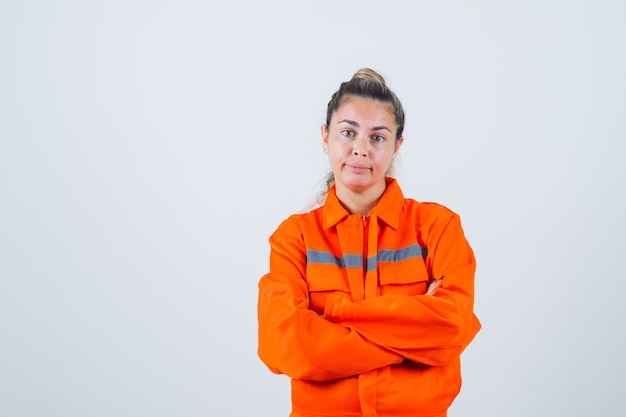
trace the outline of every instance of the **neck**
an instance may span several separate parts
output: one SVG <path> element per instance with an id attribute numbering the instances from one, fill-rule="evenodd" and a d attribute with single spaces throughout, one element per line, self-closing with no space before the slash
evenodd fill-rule
<path id="1" fill-rule="evenodd" d="M 351 214 L 356 214 L 369 215 L 374 208 L 378 203 L 386 188 L 386 182 L 384 181 L 365 190 L 351 190 L 336 183 L 336 193 L 339 200 L 344 207 Z"/>

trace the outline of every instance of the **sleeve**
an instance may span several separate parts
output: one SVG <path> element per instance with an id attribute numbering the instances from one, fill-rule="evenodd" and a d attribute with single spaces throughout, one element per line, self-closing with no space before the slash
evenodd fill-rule
<path id="1" fill-rule="evenodd" d="M 270 272 L 259 280 L 258 319 L 258 355 L 271 371 L 285 374 L 293 378 L 323 381 L 361 374 L 394 363 L 399 363 L 403 360 L 402 356 L 369 340 L 358 332 L 343 325 L 326 320 L 313 311 L 308 309 L 308 291 L 305 277 L 306 269 L 306 254 L 302 237 L 297 224 L 287 220 L 271 238 Z"/>
<path id="2" fill-rule="evenodd" d="M 328 298 L 325 308 L 325 316 L 327 320 L 352 329 L 377 344 L 402 355 L 409 360 L 430 365 L 445 365 L 456 359 L 472 340 L 480 328 L 480 323 L 473 313 L 475 260 L 473 252 L 466 240 L 458 216 L 454 215 L 450 220 L 434 227 L 434 241 L 428 245 L 432 248 L 431 270 L 434 277 L 446 276 L 441 285 L 433 295 L 385 295 L 354 302 L 341 297 L 332 296 Z"/>

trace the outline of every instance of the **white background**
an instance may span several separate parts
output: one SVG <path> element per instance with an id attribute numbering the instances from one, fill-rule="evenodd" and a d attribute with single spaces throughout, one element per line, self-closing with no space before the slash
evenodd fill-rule
<path id="1" fill-rule="evenodd" d="M 327 168 L 318 133 L 330 95 L 361 66 L 379 69 L 405 105 L 408 119 L 398 178 L 406 196 L 441 203 L 459 213 L 478 259 L 476 309 L 484 328 L 463 356 L 464 386 L 450 416 L 624 416 L 626 284 L 625 249 L 626 3 L 619 1 L 251 1 L 214 2 L 198 1 L 4 1 L 0 5 L 0 416 L 286 416 L 290 408 L 288 377 L 272 375 L 256 357 L 256 283 L 268 267 L 268 238 L 282 219 L 306 206 L 314 198 Z"/>

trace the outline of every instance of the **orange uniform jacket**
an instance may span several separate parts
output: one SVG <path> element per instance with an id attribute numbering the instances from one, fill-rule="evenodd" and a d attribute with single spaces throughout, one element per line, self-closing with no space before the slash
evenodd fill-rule
<path id="1" fill-rule="evenodd" d="M 478 332 L 480 325 L 473 312 L 475 258 L 463 234 L 459 217 L 444 207 L 433 203 L 421 203 L 405 198 L 395 180 L 388 177 L 386 192 L 369 216 L 351 215 L 342 207 L 332 187 L 323 206 L 305 214 L 294 215 L 285 220 L 271 237 L 270 272 L 259 281 L 259 339 L 258 354 L 271 371 L 292 377 L 292 417 L 349 416 L 445 416 L 448 408 L 460 390 L 460 354 Z M 444 276 L 444 280 L 433 295 L 425 295 L 429 282 Z"/>

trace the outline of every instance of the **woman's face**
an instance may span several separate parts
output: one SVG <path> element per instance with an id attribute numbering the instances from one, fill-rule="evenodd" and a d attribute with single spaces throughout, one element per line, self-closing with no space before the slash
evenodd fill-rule
<path id="1" fill-rule="evenodd" d="M 359 194 L 371 190 L 385 190 L 385 174 L 403 142 L 403 138 L 396 139 L 396 124 L 391 105 L 367 98 L 355 97 L 347 97 L 332 116 L 329 126 L 322 125 L 322 138 L 325 151 L 328 155 L 338 191 L 345 189 Z"/>

